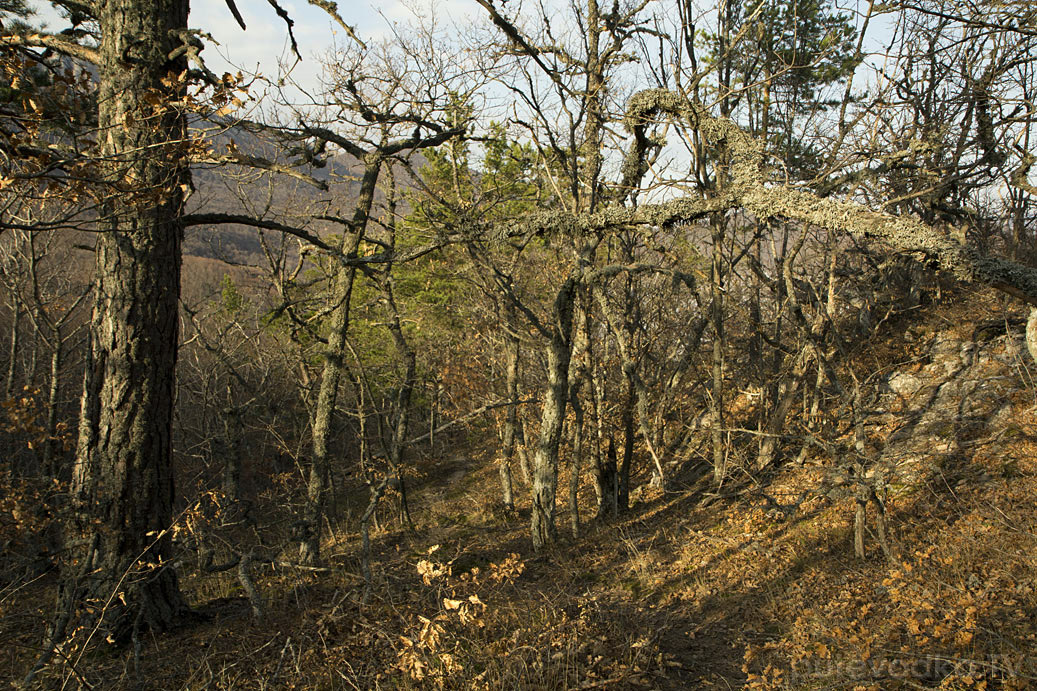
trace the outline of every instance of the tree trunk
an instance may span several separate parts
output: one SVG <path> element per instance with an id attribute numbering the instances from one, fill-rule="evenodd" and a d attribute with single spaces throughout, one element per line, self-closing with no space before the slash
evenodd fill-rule
<path id="1" fill-rule="evenodd" d="M 339 265 L 332 297 L 333 310 L 321 381 L 313 423 L 313 452 L 307 490 L 307 499 L 300 528 L 300 562 L 313 566 L 320 564 L 320 545 L 322 526 L 330 481 L 330 463 L 328 455 L 328 440 L 340 382 L 345 366 L 346 340 L 349 324 L 349 313 L 356 266 Z M 374 156 L 366 163 L 359 196 L 350 226 L 352 237 L 343 236 L 343 250 L 347 256 L 355 256 L 363 237 L 373 200 L 382 163 L 381 156 Z"/>
<path id="2" fill-rule="evenodd" d="M 660 457 L 656 451 L 658 441 L 654 438 L 649 421 L 650 415 L 650 393 L 638 371 L 638 364 L 634 357 L 632 336 L 635 326 L 633 322 L 634 316 L 628 308 L 626 323 L 621 324 L 614 312 L 603 289 L 596 285 L 593 290 L 605 318 L 610 325 L 619 349 L 624 375 L 636 396 L 636 408 L 638 416 L 638 426 L 654 464 L 654 472 L 653 481 L 661 487 L 665 485 L 665 474 Z M 627 306 L 633 305 L 636 301 L 632 287 L 628 281 L 627 292 Z"/>
<path id="3" fill-rule="evenodd" d="M 395 281 L 392 274 L 393 264 L 387 262 L 382 287 L 389 313 L 388 325 L 398 356 L 404 364 L 403 379 L 397 393 L 395 405 L 395 417 L 388 456 L 391 472 L 395 475 L 397 487 L 401 497 L 401 513 L 409 528 L 414 529 L 409 512 L 403 468 L 410 416 L 411 401 L 415 385 L 417 365 L 416 352 L 405 336 L 399 309 L 395 299 Z M 389 221 L 386 227 L 389 232 L 388 248 L 391 253 L 396 251 L 396 192 L 394 172 L 391 166 L 387 169 L 386 193 L 387 217 Z"/>
<path id="4" fill-rule="evenodd" d="M 343 358 L 349 322 L 349 305 L 356 268 L 342 266 L 338 270 L 331 300 L 336 306 L 332 313 L 331 328 L 324 356 L 323 371 L 314 416 L 312 431 L 312 456 L 307 488 L 307 498 L 298 535 L 300 540 L 299 559 L 302 564 L 316 566 L 320 563 L 320 547 L 322 524 L 330 481 L 330 462 L 328 456 L 328 443 L 343 366 Z"/>
<path id="5" fill-rule="evenodd" d="M 579 537 L 580 529 L 579 502 L 579 486 L 584 448 L 583 423 L 584 417 L 582 405 L 578 397 L 578 392 L 571 389 L 570 394 L 574 415 L 572 426 L 572 455 L 571 459 L 569 493 L 570 527 L 572 535 L 574 539 Z"/>
<path id="6" fill-rule="evenodd" d="M 722 245 L 724 233 L 723 220 L 714 220 L 711 283 L 711 298 L 713 310 L 712 316 L 714 335 L 711 360 L 712 374 L 712 384 L 710 401 L 712 422 L 711 438 L 713 457 L 713 468 L 714 484 L 720 486 L 726 474 L 726 453 L 723 436 L 724 418 L 723 393 L 723 357 L 724 335 L 722 254 Z"/>
<path id="7" fill-rule="evenodd" d="M 589 303 L 587 291 L 581 291 L 581 300 L 575 316 L 576 325 L 572 341 L 568 382 L 569 392 L 568 396 L 573 410 L 569 496 L 570 526 L 573 537 L 578 539 L 580 523 L 578 501 L 579 484 L 584 448 L 583 426 L 584 422 L 584 409 L 579 396 L 580 390 L 587 377 L 589 349 L 589 316 L 587 305 Z"/>
<path id="8" fill-rule="evenodd" d="M 438 379 L 434 377 L 430 389 L 429 422 L 429 431 L 428 435 L 429 441 L 429 455 L 433 454 L 435 447 L 435 433 L 437 417 L 437 409 L 439 393 L 439 384 Z"/>
<path id="9" fill-rule="evenodd" d="M 575 296 L 576 279 L 570 278 L 560 289 L 555 301 L 554 314 L 556 320 L 548 352 L 547 365 L 548 384 L 544 394 L 539 442 L 534 458 L 532 493 L 532 513 L 531 528 L 534 550 L 540 550 L 554 539 L 556 530 L 555 521 L 559 445 L 563 426 L 567 401 L 573 303 Z"/>
<path id="10" fill-rule="evenodd" d="M 39 325 L 34 325 L 32 332 L 29 362 L 25 370 L 25 385 L 34 388 L 38 380 L 37 378 L 40 348 L 41 346 L 40 340 Z"/>
<path id="11" fill-rule="evenodd" d="M 12 397 L 13 392 L 16 367 L 16 360 L 19 347 L 19 331 L 21 312 L 21 304 L 17 294 L 12 292 L 13 298 L 11 303 L 12 317 L 12 324 L 9 345 L 9 357 L 5 381 L 4 398 L 6 400 Z"/>
<path id="12" fill-rule="evenodd" d="M 773 462 L 779 445 L 789 412 L 797 396 L 799 386 L 803 381 L 809 365 L 812 361 L 810 357 L 813 348 L 809 343 L 803 345 L 792 366 L 792 371 L 780 379 L 776 391 L 777 402 L 769 412 L 769 416 L 761 426 L 762 437 L 757 457 L 756 468 L 761 471 Z"/>
<path id="13" fill-rule="evenodd" d="M 594 428 L 593 461 L 592 469 L 598 517 L 603 517 L 604 513 L 603 509 L 610 485 L 606 484 L 605 475 L 606 466 L 603 458 L 604 444 L 604 424 L 602 407 L 604 395 L 604 386 L 601 368 L 595 359 L 592 350 L 589 348 L 589 360 L 592 374 L 588 378 L 588 399 L 591 403 Z"/>
<path id="14" fill-rule="evenodd" d="M 531 485 L 533 475 L 531 467 L 527 445 L 528 434 L 527 429 L 527 423 L 525 419 L 520 417 L 516 428 L 516 432 L 519 436 L 516 440 L 516 453 L 519 463 L 520 470 L 522 474 L 523 480 L 527 486 Z"/>
<path id="15" fill-rule="evenodd" d="M 241 499 L 242 445 L 243 440 L 242 427 L 242 409 L 231 400 L 232 393 L 228 385 L 228 405 L 224 412 L 223 420 L 224 428 L 223 432 L 225 457 L 223 461 L 224 466 L 223 481 L 223 492 L 236 508 Z"/>
<path id="16" fill-rule="evenodd" d="M 63 343 L 59 332 L 56 328 L 53 337 L 53 347 L 51 358 L 50 378 L 48 396 L 46 427 L 46 440 L 43 459 L 43 472 L 47 477 L 58 478 L 58 469 L 55 465 L 54 458 L 57 452 L 58 441 L 57 432 L 58 399 L 60 390 L 60 370 L 63 363 Z"/>
<path id="17" fill-rule="evenodd" d="M 510 404 L 506 411 L 503 433 L 502 446 L 502 453 L 499 470 L 502 488 L 502 498 L 505 509 L 509 511 L 514 509 L 513 479 L 511 465 L 515 454 L 518 413 L 518 382 L 520 351 L 520 342 L 516 335 L 507 334 L 506 367 L 506 394 Z"/>
<path id="18" fill-rule="evenodd" d="M 1033 307 L 1029 314 L 1026 327 L 1025 338 L 1028 351 L 1037 365 L 1037 307 Z"/>
<path id="19" fill-rule="evenodd" d="M 170 532 L 174 496 L 171 435 L 177 348 L 183 203 L 190 179 L 184 153 L 185 119 L 171 103 L 180 99 L 185 87 L 176 77 L 188 68 L 184 58 L 170 59 L 187 27 L 188 0 L 110 0 L 98 4 L 101 37 L 98 99 L 101 158 L 105 179 L 98 223 L 95 296 L 77 450 L 71 489 L 73 516 L 67 538 L 71 566 L 64 575 L 53 642 L 61 641 L 79 604 L 90 602 L 87 631 L 97 624 L 117 640 L 128 640 L 142 630 L 169 630 L 184 607 L 172 563 Z"/>
<path id="20" fill-rule="evenodd" d="M 619 512 L 619 486 L 617 468 L 617 458 L 613 439 L 610 436 L 605 459 L 597 465 L 596 481 L 600 489 L 601 498 L 598 508 L 598 518 L 603 519 L 608 516 L 617 517 Z"/>
<path id="21" fill-rule="evenodd" d="M 623 456 L 617 473 L 617 511 L 624 511 L 629 508 L 630 482 L 635 436 L 634 414 L 635 410 L 635 396 L 634 385 L 629 376 L 625 376 L 626 383 L 621 421 L 624 434 Z"/>

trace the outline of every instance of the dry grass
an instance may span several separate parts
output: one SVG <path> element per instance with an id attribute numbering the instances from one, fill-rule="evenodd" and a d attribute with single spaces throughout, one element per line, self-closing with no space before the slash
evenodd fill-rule
<path id="1" fill-rule="evenodd" d="M 264 619 L 257 623 L 234 577 L 185 575 L 183 586 L 208 620 L 146 642 L 138 659 L 133 650 L 100 647 L 78 662 L 77 672 L 95 688 L 234 689 L 649 689 L 745 688 L 768 689 L 1024 689 L 1037 679 L 1037 421 L 1029 367 L 1005 365 L 990 370 L 1012 408 L 997 427 L 963 430 L 956 454 L 933 455 L 886 495 L 896 561 L 888 564 L 870 536 L 866 561 L 854 558 L 852 544 L 853 498 L 809 497 L 790 517 L 771 509 L 749 483 L 733 486 L 718 500 L 696 483 L 701 467 L 681 469 L 690 489 L 677 492 L 646 491 L 636 509 L 615 524 L 586 523 L 578 541 L 564 537 L 548 552 L 534 556 L 526 536 L 529 506 L 521 501 L 516 514 L 505 515 L 495 503 L 497 476 L 490 444 L 474 445 L 462 455 L 422 460 L 416 472 L 412 502 L 416 531 L 404 530 L 389 516 L 374 540 L 374 587 L 365 603 L 354 534 L 336 534 L 334 570 L 322 574 L 258 568 L 255 579 L 266 604 Z M 11 682 L 30 665 L 54 590 L 52 575 L 0 595 L 0 668 Z M 770 496 L 787 499 L 818 485 L 827 465 L 816 458 L 802 467 L 787 466 L 766 484 Z M 46 685 L 78 687 L 70 666 L 57 663 L 44 676 Z M 887 364 L 917 358 L 916 346 L 889 342 L 883 355 Z M 978 317 L 988 305 L 978 300 L 951 316 L 955 324 Z M 560 507 L 559 532 L 567 533 L 568 517 Z"/>

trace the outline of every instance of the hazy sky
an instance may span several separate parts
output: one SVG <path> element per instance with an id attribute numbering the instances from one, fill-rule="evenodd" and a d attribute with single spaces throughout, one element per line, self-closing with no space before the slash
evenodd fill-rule
<path id="1" fill-rule="evenodd" d="M 291 62 L 286 25 L 267 0 L 235 0 L 247 27 L 245 31 L 236 23 L 224 0 L 191 0 L 190 27 L 209 33 L 219 45 L 208 44 L 203 54 L 210 68 L 217 74 L 239 68 L 273 78 L 277 76 L 279 59 Z M 339 11 L 346 23 L 354 26 L 362 40 L 375 41 L 389 34 L 393 23 L 421 23 L 418 14 L 429 15 L 433 10 L 441 26 L 469 24 L 473 18 L 485 19 L 485 12 L 472 0 L 338 0 Z M 294 68 L 292 78 L 305 87 L 315 87 L 320 62 L 314 55 L 323 54 L 334 42 L 347 40 L 344 32 L 320 9 L 303 0 L 277 0 L 295 21 L 294 32 L 304 60 Z M 63 28 L 63 24 L 47 1 L 33 0 L 38 11 L 37 19 L 49 23 L 53 29 Z M 881 39 L 882 30 L 877 33 L 873 25 L 872 40 Z M 548 0 L 548 6 L 557 4 Z M 837 3 L 845 6 L 847 0 Z"/>
<path id="2" fill-rule="evenodd" d="M 226 0 L 191 0 L 190 27 L 209 33 L 217 44 L 208 42 L 202 54 L 209 68 L 216 73 L 242 71 L 248 74 L 258 73 L 272 80 L 279 76 L 279 63 L 292 64 L 296 62 L 290 52 L 287 27 L 267 0 L 234 0 L 248 28 L 242 31 L 227 6 Z M 370 43 L 391 35 L 393 24 L 427 24 L 427 17 L 434 13 L 439 27 L 448 31 L 455 24 L 460 27 L 459 34 L 475 20 L 489 24 L 484 10 L 473 0 L 337 0 L 339 11 L 345 22 L 353 26 L 362 40 Z M 293 66 L 291 79 L 310 93 L 317 93 L 320 59 L 336 41 L 340 44 L 350 41 L 345 33 L 324 11 L 304 0 L 277 0 L 294 20 L 294 32 L 303 60 Z M 38 12 L 36 20 L 45 22 L 54 30 L 64 29 L 64 23 L 46 0 L 32 0 Z M 878 27 L 881 20 L 873 21 L 870 42 L 882 41 L 886 32 Z M 523 12 L 521 0 L 511 0 L 508 13 Z M 261 98 L 265 89 L 261 83 L 252 85 L 251 96 Z M 712 4 L 705 0 L 701 20 L 709 20 Z M 299 104 L 306 101 L 290 90 L 283 95 Z M 862 0 L 836 0 L 849 9 Z M 563 5 L 562 0 L 544 0 L 549 7 Z"/>
<path id="3" fill-rule="evenodd" d="M 276 74 L 277 59 L 290 56 L 286 25 L 265 0 L 235 0 L 248 29 L 243 32 L 233 18 L 224 0 L 193 0 L 189 25 L 208 31 L 221 45 L 208 47 L 203 55 L 213 63 L 212 68 L 217 71 L 220 55 L 229 56 L 234 64 L 252 70 L 258 65 L 261 72 L 269 76 Z M 346 40 L 345 34 L 323 11 L 303 0 L 281 0 L 280 4 L 295 21 L 294 32 L 304 59 L 293 73 L 294 78 L 304 83 L 314 76 L 319 68 L 313 54 L 323 52 L 336 40 Z M 338 1 L 340 15 L 366 41 L 376 40 L 389 32 L 392 22 L 412 22 L 416 14 L 407 6 L 415 4 L 389 0 L 381 3 Z M 478 15 L 475 0 L 448 0 L 434 3 L 437 15 L 447 20 L 463 21 L 467 16 Z"/>
<path id="4" fill-rule="evenodd" d="M 266 0 L 235 0 L 247 27 L 243 32 L 229 10 L 225 0 L 191 0 L 190 26 L 209 33 L 220 45 L 208 45 L 202 54 L 212 71 L 220 73 L 237 66 L 249 71 L 257 70 L 268 77 L 277 75 L 278 58 L 288 59 L 290 55 L 286 25 Z M 411 1 L 387 0 L 381 2 L 338 0 L 339 13 L 347 23 L 356 28 L 359 35 L 365 41 L 375 40 L 388 34 L 394 22 L 406 23 L 415 21 L 414 7 L 427 8 L 434 5 L 436 14 L 445 22 L 465 22 L 468 18 L 480 16 L 481 10 L 473 0 L 419 0 Z M 345 34 L 323 11 L 303 0 L 278 0 L 295 22 L 294 31 L 304 61 L 293 70 L 293 78 L 304 84 L 312 84 L 319 69 L 314 54 L 323 53 L 336 40 L 345 40 Z M 63 23 L 47 1 L 36 0 L 37 20 L 44 21 L 56 30 L 63 28 Z"/>

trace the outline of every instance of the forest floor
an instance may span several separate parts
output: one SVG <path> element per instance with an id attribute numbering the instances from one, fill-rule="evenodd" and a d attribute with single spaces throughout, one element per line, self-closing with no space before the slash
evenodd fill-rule
<path id="1" fill-rule="evenodd" d="M 496 689 L 1021 689 L 1037 687 L 1037 373 L 1024 347 L 1018 312 L 1006 316 L 997 299 L 984 293 L 919 312 L 911 321 L 890 326 L 855 355 L 854 367 L 883 381 L 868 414 L 869 479 L 876 481 L 886 511 L 891 555 L 887 560 L 874 534 L 875 505 L 869 506 L 864 560 L 854 555 L 854 487 L 836 484 L 838 460 L 816 453 L 761 473 L 733 458 L 731 480 L 715 491 L 704 458 L 674 468 L 666 490 L 645 487 L 619 521 L 589 521 L 593 494 L 586 487 L 586 513 L 577 538 L 571 537 L 570 516 L 560 501 L 557 545 L 535 554 L 528 537 L 529 504 L 525 485 L 518 480 L 519 509 L 509 515 L 500 508 L 494 445 L 474 434 L 417 461 L 408 496 L 414 529 L 402 527 L 390 499 L 372 536 L 372 588 L 364 588 L 356 533 L 338 532 L 324 547 L 331 560 L 327 571 L 254 568 L 263 611 L 258 621 L 234 574 L 184 577 L 181 585 L 206 620 L 145 642 L 139 652 L 115 648 L 89 653 L 76 668 L 58 664 L 47 679 L 77 688 L 80 675 L 95 688 Z M 44 578 L 0 598 L 0 622 L 33 600 L 43 612 L 53 585 Z M 3 635 L 24 648 L 8 647 L 0 676 L 22 673 L 33 656 L 30 634 Z"/>

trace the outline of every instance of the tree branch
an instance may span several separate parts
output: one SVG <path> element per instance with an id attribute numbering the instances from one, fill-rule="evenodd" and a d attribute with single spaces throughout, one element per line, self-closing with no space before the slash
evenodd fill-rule
<path id="1" fill-rule="evenodd" d="M 343 28 L 347 35 L 351 38 L 363 49 L 367 48 L 366 44 L 359 38 L 354 28 L 350 25 L 346 24 L 338 12 L 337 3 L 327 0 L 308 0 L 309 4 L 316 6 L 322 9 Z"/>
<path id="2" fill-rule="evenodd" d="M 100 65 L 100 55 L 96 49 L 81 45 L 61 36 L 36 33 L 29 34 L 13 34 L 0 36 L 0 47 L 37 47 L 46 48 L 65 55 L 88 62 L 95 65 Z"/>
<path id="3" fill-rule="evenodd" d="M 234 0 L 226 0 L 227 5 L 231 12 L 233 16 L 241 28 L 242 30 L 246 30 L 246 25 L 237 7 Z"/>
<path id="4" fill-rule="evenodd" d="M 855 237 L 880 239 L 901 252 L 922 252 L 963 280 L 984 283 L 1037 306 L 1037 270 L 1009 260 L 985 255 L 952 237 L 949 233 L 921 222 L 915 218 L 872 211 L 859 203 L 819 197 L 813 193 L 783 185 L 770 186 L 764 167 L 764 143 L 752 137 L 728 119 L 713 117 L 701 106 L 673 92 L 656 89 L 636 93 L 628 103 L 626 122 L 629 131 L 642 133 L 652 118 L 660 114 L 686 118 L 708 142 L 716 146 L 727 145 L 732 158 L 731 171 L 732 181 L 725 196 L 733 207 L 740 207 L 762 219 L 779 217 L 849 234 Z M 1025 165 L 1012 177 L 1015 184 L 1026 172 Z M 639 165 L 631 160 L 623 167 Z M 697 214 L 701 208 L 693 204 L 692 208 Z"/>
<path id="5" fill-rule="evenodd" d="M 423 245 L 399 251 L 390 251 L 364 256 L 349 256 L 342 254 L 339 247 L 329 245 L 315 233 L 276 221 L 239 214 L 221 213 L 196 213 L 183 216 L 181 221 L 185 227 L 205 225 L 219 225 L 234 224 L 275 231 L 296 237 L 329 254 L 332 258 L 346 266 L 360 266 L 406 262 L 416 259 L 442 248 L 453 241 L 448 237 Z M 338 222 L 346 222 L 343 218 Z M 327 219 L 332 217 L 317 217 Z"/>
<path id="6" fill-rule="evenodd" d="M 198 164 L 219 165 L 234 164 L 261 169 L 295 178 L 326 192 L 329 188 L 327 182 L 323 181 L 290 167 L 281 165 L 262 157 L 248 155 L 235 151 L 221 156 L 209 155 L 197 157 L 192 157 L 191 162 Z"/>

